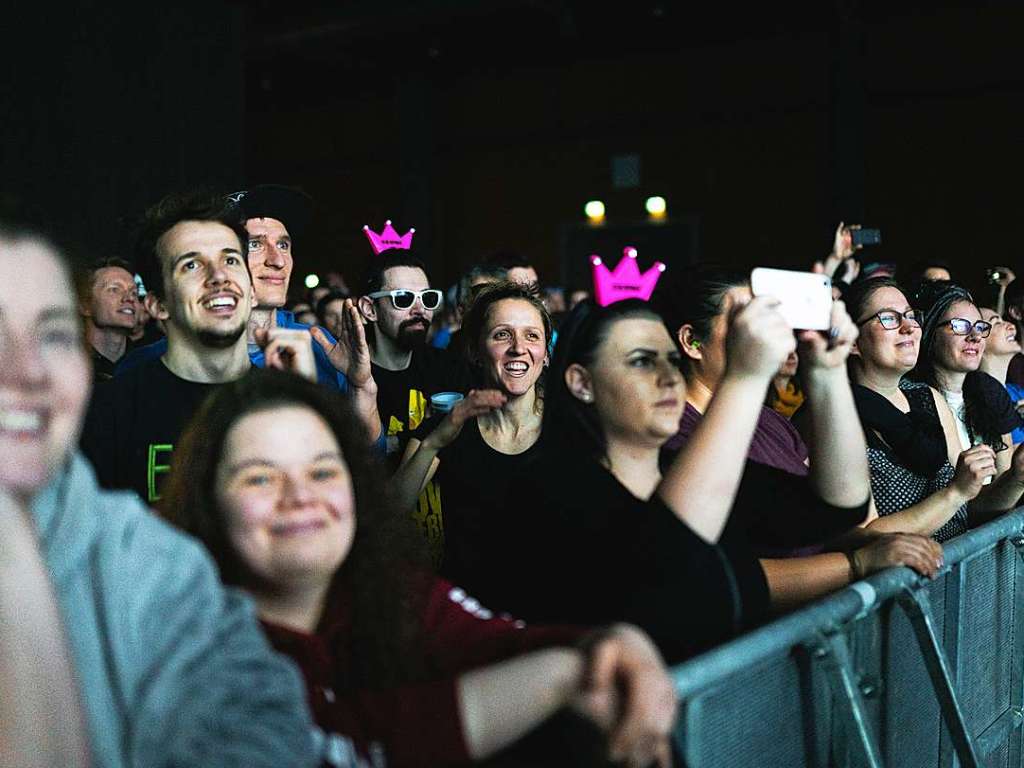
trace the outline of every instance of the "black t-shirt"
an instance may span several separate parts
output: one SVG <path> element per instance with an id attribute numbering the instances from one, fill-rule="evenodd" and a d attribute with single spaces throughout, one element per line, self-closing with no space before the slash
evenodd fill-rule
<path id="1" fill-rule="evenodd" d="M 115 361 L 111 361 L 94 348 L 92 348 L 92 352 L 93 382 L 97 383 L 111 380 L 114 376 L 117 363 Z"/>
<path id="2" fill-rule="evenodd" d="M 441 551 L 441 575 L 456 584 L 478 583 L 486 592 L 490 590 L 483 583 L 489 572 L 486 560 L 489 545 L 500 533 L 506 521 L 498 519 L 520 475 L 526 470 L 537 451 L 536 444 L 520 454 L 507 454 L 499 452 L 486 443 L 480 432 L 478 420 L 474 419 L 465 424 L 458 438 L 438 453 L 440 463 L 431 483 L 438 503 L 436 519 L 418 519 L 436 551 Z M 436 425 L 436 418 L 427 421 L 415 436 L 420 439 Z M 474 593 L 479 599 L 485 595 Z"/>
<path id="3" fill-rule="evenodd" d="M 160 358 L 146 362 L 109 381 L 97 384 L 87 412 L 81 439 L 82 450 L 95 467 L 100 485 L 112 489 L 134 489 L 146 503 L 152 504 L 160 498 L 160 488 L 170 470 L 171 454 L 183 430 L 204 399 L 216 385 L 186 381 L 170 372 Z"/>
<path id="4" fill-rule="evenodd" d="M 388 437 L 388 453 L 401 455 L 410 433 L 416 430 L 425 417 L 430 398 L 435 393 L 445 391 L 456 391 L 465 392 L 459 378 L 447 363 L 447 356 L 440 350 L 425 346 L 413 352 L 408 368 L 396 371 L 388 370 L 373 363 L 371 371 L 378 388 L 377 401 L 378 409 L 385 432 Z"/>
<path id="5" fill-rule="evenodd" d="M 535 623 L 601 625 L 623 620 L 640 625 L 652 636 L 669 663 L 675 663 L 707 649 L 768 618 L 769 588 L 759 563 L 740 537 L 711 546 L 692 531 L 656 496 L 647 502 L 636 498 L 597 462 L 575 459 L 551 461 L 541 455 L 508 483 L 504 503 L 492 518 L 498 524 L 478 559 L 489 571 L 461 585 L 489 606 Z"/>

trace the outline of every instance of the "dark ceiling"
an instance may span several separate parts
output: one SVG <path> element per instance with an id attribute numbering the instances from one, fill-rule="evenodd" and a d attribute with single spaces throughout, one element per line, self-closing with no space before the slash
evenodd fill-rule
<path id="1" fill-rule="evenodd" d="M 310 97 L 329 89 L 333 77 L 352 94 L 352 88 L 374 89 L 373 80 L 361 82 L 352 74 L 384 75 L 423 68 L 442 76 L 470 69 L 500 71 L 504 68 L 555 64 L 565 61 L 614 59 L 772 36 L 797 29 L 823 35 L 836 34 L 849 19 L 871 24 L 891 17 L 933 13 L 943 7 L 966 5 L 953 2 L 856 2 L 849 0 L 813 3 L 684 3 L 665 0 L 641 0 L 594 3 L 583 0 L 403 0 L 387 2 L 288 2 L 264 0 L 246 4 L 246 58 L 248 87 L 262 93 L 286 90 L 291 98 Z M 976 8 L 994 3 L 971 3 Z"/>

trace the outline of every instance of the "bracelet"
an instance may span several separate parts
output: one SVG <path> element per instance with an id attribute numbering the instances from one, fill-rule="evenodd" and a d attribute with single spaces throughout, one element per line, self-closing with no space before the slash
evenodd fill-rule
<path id="1" fill-rule="evenodd" d="M 849 551 L 844 553 L 848 561 L 852 576 L 851 583 L 863 579 L 864 575 L 861 571 L 856 556 L 856 551 Z"/>

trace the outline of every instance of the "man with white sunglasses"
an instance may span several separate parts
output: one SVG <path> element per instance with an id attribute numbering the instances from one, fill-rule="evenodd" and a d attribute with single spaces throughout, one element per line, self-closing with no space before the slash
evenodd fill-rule
<path id="1" fill-rule="evenodd" d="M 367 336 L 371 350 L 372 374 L 378 388 L 377 405 L 388 439 L 388 453 L 397 453 L 409 432 L 416 429 L 424 418 L 429 397 L 436 392 L 460 389 L 445 361 L 442 351 L 429 347 L 426 342 L 434 312 L 441 309 L 444 293 L 431 287 L 423 264 L 408 248 L 390 247 L 374 258 L 366 276 L 363 295 L 358 299 L 358 307 L 368 326 Z"/>

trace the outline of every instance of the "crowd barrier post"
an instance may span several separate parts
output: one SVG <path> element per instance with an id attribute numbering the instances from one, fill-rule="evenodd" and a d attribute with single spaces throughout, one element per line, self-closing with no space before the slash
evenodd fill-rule
<path id="1" fill-rule="evenodd" d="M 945 544 L 945 567 L 935 580 L 924 580 L 905 567 L 885 570 L 672 669 L 681 708 L 674 741 L 688 768 L 988 768 L 1024 768 L 1024 511 L 1022 507 Z"/>

